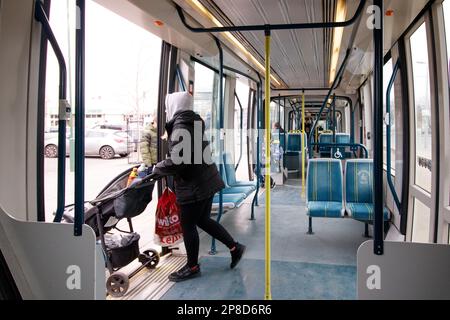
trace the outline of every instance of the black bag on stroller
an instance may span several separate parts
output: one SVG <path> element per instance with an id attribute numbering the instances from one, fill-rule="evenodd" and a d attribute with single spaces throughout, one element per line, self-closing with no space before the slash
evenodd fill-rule
<path id="1" fill-rule="evenodd" d="M 131 186 L 127 187 L 128 178 L 134 168 L 131 168 L 121 174 L 111 181 L 99 194 L 94 200 L 85 203 L 85 223 L 91 227 L 100 241 L 104 252 L 106 266 L 111 274 L 107 282 L 107 287 L 108 291 L 112 296 L 119 297 L 125 294 L 129 285 L 129 278 L 137 273 L 145 267 L 153 270 L 159 262 L 159 255 L 157 251 L 153 250 L 147 250 L 140 254 L 139 247 L 139 243 L 140 235 L 134 232 L 132 222 L 132 218 L 138 216 L 144 211 L 151 200 L 155 182 L 147 177 L 141 179 L 137 178 Z M 129 277 L 116 271 L 134 261 L 137 257 L 143 265 Z M 69 223 L 74 223 L 74 205 L 66 206 L 62 221 Z M 130 231 L 124 231 L 117 228 L 117 224 L 124 218 L 128 221 Z M 109 233 L 114 229 L 121 233 Z"/>

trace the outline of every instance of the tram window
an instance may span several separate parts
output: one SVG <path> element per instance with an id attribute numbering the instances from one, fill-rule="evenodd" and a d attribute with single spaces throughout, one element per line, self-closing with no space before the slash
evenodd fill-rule
<path id="1" fill-rule="evenodd" d="M 116 14 L 94 1 L 88 0 L 86 6 L 86 136 L 93 135 L 101 137 L 103 126 L 115 126 L 119 129 L 127 127 L 127 119 L 134 119 L 139 125 L 137 132 L 142 133 L 145 126 L 156 113 L 158 95 L 161 48 L 162 40 L 130 21 Z M 133 149 L 122 144 L 116 147 L 125 150 L 121 154 L 116 150 L 113 162 L 105 161 L 96 153 L 95 148 L 86 143 L 86 178 L 85 200 L 94 200 L 100 191 L 120 173 L 130 168 L 131 163 L 138 163 L 143 160 L 140 151 L 139 139 L 137 139 Z M 76 6 L 74 1 L 51 1 L 50 22 L 66 59 L 68 70 L 68 97 L 72 106 L 74 105 L 74 87 Z M 44 169 L 45 187 L 46 221 L 53 221 L 53 213 L 56 209 L 57 182 L 57 159 L 53 158 L 52 148 L 45 149 L 51 143 L 57 144 L 57 135 L 47 134 L 44 149 L 47 156 Z M 48 49 L 46 89 L 46 129 L 59 123 L 51 116 L 57 114 L 59 80 L 58 65 L 52 49 Z M 74 191 L 73 178 L 75 173 L 70 170 L 68 157 L 67 162 L 66 189 L 66 204 L 73 203 Z M 154 210 L 155 203 L 151 202 L 147 210 Z M 68 127 L 68 137 L 75 131 Z M 145 216 L 141 215 L 136 222 L 139 223 Z M 96 132 L 88 130 L 96 126 Z"/>
<path id="2" fill-rule="evenodd" d="M 415 144 L 416 148 L 415 163 L 415 184 L 431 194 L 431 186 L 432 174 L 430 168 L 423 163 L 429 163 L 432 159 L 432 139 L 431 116 L 430 83 L 428 49 L 426 26 L 424 22 L 411 37 L 410 42 L 411 46 L 412 66 L 414 86 L 415 122 Z"/>
<path id="3" fill-rule="evenodd" d="M 385 119 L 386 121 L 390 121 L 391 125 L 391 151 L 390 149 L 391 157 L 391 165 L 392 171 L 390 173 L 395 174 L 395 115 L 395 99 L 394 90 L 392 90 L 390 97 L 390 107 L 391 105 L 390 114 L 390 119 Z M 385 117 L 387 117 L 386 110 L 386 98 L 387 88 L 391 79 L 393 71 L 393 63 L 391 58 L 384 66 L 384 72 L 383 70 L 384 78 L 384 93 L 383 97 L 384 97 L 383 101 L 384 111 Z M 386 127 L 384 124 L 383 129 L 383 161 L 384 165 L 387 165 L 387 142 Z"/>
<path id="4" fill-rule="evenodd" d="M 215 149 L 214 140 L 212 136 L 213 132 L 213 129 L 218 127 L 218 124 L 212 121 L 219 118 L 214 116 L 214 91 L 215 73 L 210 69 L 198 63 L 195 63 L 195 75 L 194 98 L 194 111 L 199 114 L 204 121 L 207 137 L 212 143 L 211 144 L 212 149 Z"/>

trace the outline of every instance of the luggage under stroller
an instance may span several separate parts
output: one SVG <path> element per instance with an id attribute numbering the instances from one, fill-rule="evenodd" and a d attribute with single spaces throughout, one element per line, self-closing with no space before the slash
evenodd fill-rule
<path id="1" fill-rule="evenodd" d="M 107 290 L 110 295 L 116 297 L 121 297 L 127 292 L 129 285 L 129 279 L 145 268 L 154 269 L 159 262 L 159 253 L 155 250 L 146 250 L 141 254 L 139 250 L 139 241 L 140 237 L 138 233 L 134 232 L 132 218 L 138 216 L 144 211 L 151 200 L 155 182 L 147 176 L 141 179 L 136 179 L 131 186 L 127 187 L 127 182 L 131 172 L 135 168 L 130 168 L 111 181 L 100 193 L 97 198 L 85 203 L 85 224 L 89 225 L 94 231 L 102 246 L 106 265 L 110 274 L 106 284 Z M 137 257 L 142 265 L 129 276 L 117 271 L 135 260 Z M 72 205 L 65 208 L 63 218 L 63 222 L 74 223 L 74 206 Z M 123 219 L 127 219 L 130 231 L 125 231 L 118 229 L 117 224 Z M 110 233 L 114 229 L 120 233 Z"/>

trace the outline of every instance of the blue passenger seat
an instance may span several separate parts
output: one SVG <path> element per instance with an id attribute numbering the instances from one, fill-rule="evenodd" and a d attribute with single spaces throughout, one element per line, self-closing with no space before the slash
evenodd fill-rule
<path id="1" fill-rule="evenodd" d="M 346 165 L 346 210 L 349 216 L 356 220 L 364 222 L 371 222 L 374 218 L 374 208 L 373 204 L 374 200 L 373 183 L 373 160 L 369 159 L 356 159 L 354 160 L 347 160 Z M 384 220 L 388 222 L 390 213 L 385 207 L 384 210 Z"/>
<path id="2" fill-rule="evenodd" d="M 309 161 L 307 181 L 307 214 L 309 217 L 309 229 L 308 233 L 312 235 L 312 218 L 341 218 L 345 215 L 345 211 L 343 195 L 343 180 L 342 165 L 340 160 L 332 159 L 314 159 Z"/>
<path id="3" fill-rule="evenodd" d="M 232 161 L 231 156 L 229 153 L 225 153 L 224 156 L 224 166 L 226 178 L 226 182 L 227 184 L 230 188 L 243 187 L 248 193 L 249 194 L 256 190 L 256 181 L 237 181 L 236 176 L 235 168 L 235 164 Z"/>
<path id="4" fill-rule="evenodd" d="M 339 144 L 350 144 L 351 142 L 351 138 L 349 134 L 343 133 L 337 133 L 336 136 L 336 143 Z M 348 151 L 351 149 L 348 147 L 338 147 L 337 150 L 339 150 L 342 155 L 342 158 L 340 159 L 347 159 L 352 158 L 352 153 Z M 336 151 L 333 150 L 333 155 Z"/>
<path id="5" fill-rule="evenodd" d="M 245 200 L 245 196 L 241 193 L 242 194 L 223 194 L 223 205 L 224 209 L 233 209 L 239 207 L 244 200 Z M 213 203 L 212 207 L 213 209 L 217 209 L 219 205 L 219 194 L 216 194 L 213 199 Z"/>
<path id="6" fill-rule="evenodd" d="M 302 149 L 302 139 L 304 139 L 304 145 L 305 149 L 303 151 L 305 153 L 308 147 L 308 143 L 306 134 L 296 133 L 288 133 L 286 139 L 285 166 L 289 172 L 295 172 L 299 174 L 301 169 Z M 306 154 L 305 159 L 308 159 L 308 156 Z"/>
<path id="7" fill-rule="evenodd" d="M 319 144 L 332 144 L 333 142 L 333 134 L 327 133 L 321 133 L 319 137 Z M 321 159 L 322 158 L 329 158 L 331 155 L 331 149 L 332 148 L 328 147 L 319 146 L 319 151 Z"/>
<path id="8" fill-rule="evenodd" d="M 225 185 L 225 188 L 221 191 L 223 191 L 223 194 L 241 194 L 244 196 L 244 200 L 253 190 L 257 189 L 251 189 L 251 187 L 247 186 L 230 186 L 228 182 L 226 169 L 224 164 L 221 164 L 217 165 L 219 171 L 220 171 L 220 167 L 222 167 L 222 179 Z"/>

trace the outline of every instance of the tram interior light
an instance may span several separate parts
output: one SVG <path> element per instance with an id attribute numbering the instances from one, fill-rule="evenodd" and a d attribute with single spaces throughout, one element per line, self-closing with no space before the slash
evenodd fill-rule
<path id="1" fill-rule="evenodd" d="M 333 36 L 332 49 L 330 69 L 330 85 L 334 82 L 336 76 L 337 68 L 342 40 L 343 36 L 344 28 L 333 28 Z M 345 21 L 347 10 L 346 0 L 338 0 L 336 10 L 335 22 L 341 22 Z"/>
<path id="2" fill-rule="evenodd" d="M 246 48 L 242 45 L 238 39 L 233 36 L 230 32 L 224 32 L 223 35 L 246 56 L 261 70 L 264 75 L 265 73 L 265 68 Z M 217 27 L 224 27 L 224 25 L 206 8 L 197 0 L 189 0 L 187 1 L 191 6 L 191 7 L 208 19 Z M 281 82 L 271 73 L 271 79 L 277 86 L 281 87 Z"/>

